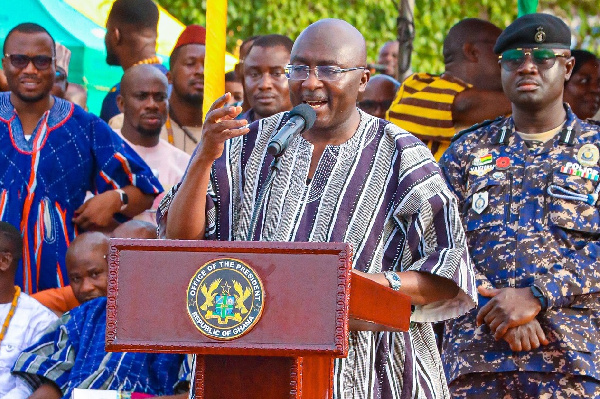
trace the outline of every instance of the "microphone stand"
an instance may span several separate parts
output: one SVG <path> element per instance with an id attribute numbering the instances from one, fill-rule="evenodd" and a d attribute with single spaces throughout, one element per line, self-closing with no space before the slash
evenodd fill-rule
<path id="1" fill-rule="evenodd" d="M 248 232 L 246 236 L 246 241 L 252 241 L 256 227 L 257 221 L 258 216 L 263 206 L 264 199 L 267 192 L 270 191 L 273 181 L 280 167 L 280 155 L 274 158 L 270 166 L 270 170 L 264 185 L 261 189 L 259 193 L 258 197 L 255 203 L 250 224 Z"/>

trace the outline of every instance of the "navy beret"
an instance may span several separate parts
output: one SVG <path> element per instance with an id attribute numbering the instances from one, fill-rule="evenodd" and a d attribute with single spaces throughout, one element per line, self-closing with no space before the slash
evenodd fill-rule
<path id="1" fill-rule="evenodd" d="M 524 15 L 517 19 L 504 30 L 498 38 L 494 47 L 494 52 L 499 55 L 506 50 L 517 48 L 546 48 L 569 49 L 571 44 L 571 31 L 564 21 L 550 14 L 538 13 Z"/>

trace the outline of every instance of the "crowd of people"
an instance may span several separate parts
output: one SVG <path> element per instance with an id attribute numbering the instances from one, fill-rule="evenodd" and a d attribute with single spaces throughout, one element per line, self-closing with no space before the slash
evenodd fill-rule
<path id="1" fill-rule="evenodd" d="M 357 28 L 340 19 L 324 19 L 307 26 L 295 40 L 279 33 L 253 36 L 242 42 L 238 66 L 226 75 L 226 92 L 202 115 L 206 30 L 191 24 L 180 34 L 166 69 L 156 54 L 158 10 L 152 0 L 115 0 L 108 18 L 106 36 L 107 64 L 122 66 L 124 74 L 106 96 L 99 117 L 86 111 L 84 88 L 69 82 L 70 51 L 35 22 L 12 27 L 3 44 L 0 107 L 0 257 L 0 399 L 70 398 L 74 388 L 130 391 L 133 397 L 194 398 L 194 356 L 105 351 L 109 237 L 352 243 L 354 272 L 412 298 L 411 328 L 405 333 L 351 331 L 348 356 L 334 362 L 333 398 L 600 398 L 600 124 L 592 119 L 600 111 L 600 60 L 591 52 L 571 49 L 571 32 L 563 20 L 540 12 L 518 18 L 505 28 L 477 18 L 462 19 L 445 34 L 442 75 L 419 71 L 398 75 L 399 42 L 385 42 L 376 61 L 380 75 L 369 68 L 365 39 Z M 275 157 L 266 150 L 271 138 L 289 119 L 289 110 L 304 103 L 316 111 L 314 126 L 291 138 L 285 152 Z"/>

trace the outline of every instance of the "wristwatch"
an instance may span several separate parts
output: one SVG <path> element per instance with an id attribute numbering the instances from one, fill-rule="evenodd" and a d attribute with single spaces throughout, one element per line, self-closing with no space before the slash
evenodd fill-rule
<path id="1" fill-rule="evenodd" d="M 119 193 L 122 205 L 120 209 L 120 211 L 122 211 L 127 207 L 128 203 L 128 196 L 123 189 L 118 189 L 114 190 L 118 193 Z"/>
<path id="2" fill-rule="evenodd" d="M 392 271 L 385 271 L 383 272 L 385 277 L 388 281 L 390 285 L 390 288 L 396 291 L 397 291 L 401 288 L 402 282 L 401 284 L 401 279 L 397 273 Z"/>
<path id="3" fill-rule="evenodd" d="M 534 297 L 539 300 L 541 306 L 541 310 L 543 311 L 547 310 L 548 305 L 548 301 L 547 299 L 542 292 L 537 286 L 533 285 L 530 288 L 532 292 Z"/>

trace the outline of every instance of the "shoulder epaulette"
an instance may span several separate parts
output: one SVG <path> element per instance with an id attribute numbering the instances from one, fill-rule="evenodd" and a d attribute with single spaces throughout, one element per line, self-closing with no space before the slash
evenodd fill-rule
<path id="1" fill-rule="evenodd" d="M 489 125 L 504 118 L 504 116 L 500 116 L 495 119 L 491 119 L 485 120 L 482 122 L 475 124 L 468 128 L 462 130 L 458 132 L 452 137 L 451 142 L 453 142 L 457 140 L 465 134 L 474 131 L 478 129 Z"/>

